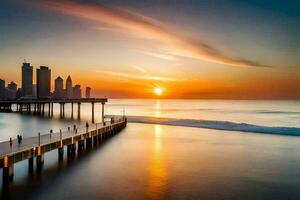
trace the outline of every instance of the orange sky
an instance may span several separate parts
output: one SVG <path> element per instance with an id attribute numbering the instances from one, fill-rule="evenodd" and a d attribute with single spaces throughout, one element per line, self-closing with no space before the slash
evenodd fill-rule
<path id="1" fill-rule="evenodd" d="M 52 70 L 52 81 L 58 76 L 65 78 L 71 74 L 74 83 L 92 87 L 92 95 L 99 96 L 133 98 L 158 98 L 152 91 L 157 87 L 164 89 L 160 98 L 181 98 L 254 99 L 300 99 L 300 81 L 299 54 L 297 57 L 297 47 L 299 36 L 294 28 L 294 16 L 284 16 L 285 12 L 265 12 L 259 8 L 254 8 L 248 5 L 237 5 L 233 3 L 226 5 L 214 5 L 215 13 L 200 2 L 187 9 L 182 2 L 180 15 L 171 5 L 160 6 L 157 10 L 148 8 L 145 2 L 138 2 L 132 4 L 124 2 L 120 3 L 113 1 L 106 4 L 56 0 L 30 0 L 12 4 L 8 3 L 3 8 L 7 13 L 11 9 L 14 14 L 8 19 L 4 18 L 0 23 L 0 30 L 2 34 L 4 44 L 0 51 L 0 77 L 8 82 L 16 81 L 20 87 L 21 67 L 24 57 L 35 67 L 42 65 L 49 66 Z M 19 8 L 23 12 L 16 12 Z M 281 21 L 276 22 L 278 16 Z M 256 15 L 250 16 L 255 11 Z"/>

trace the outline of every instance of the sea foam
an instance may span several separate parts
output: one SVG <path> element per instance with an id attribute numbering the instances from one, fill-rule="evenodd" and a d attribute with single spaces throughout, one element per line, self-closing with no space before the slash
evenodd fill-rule
<path id="1" fill-rule="evenodd" d="M 164 118 L 151 117 L 139 116 L 128 116 L 128 122 L 137 123 L 158 124 L 165 125 L 182 126 L 189 127 L 204 128 L 221 130 L 232 131 L 250 132 L 257 133 L 278 134 L 283 135 L 300 136 L 300 127 L 280 127 L 266 126 L 256 125 L 244 123 L 239 123 L 227 121 L 200 120 L 190 119 L 186 119 Z"/>

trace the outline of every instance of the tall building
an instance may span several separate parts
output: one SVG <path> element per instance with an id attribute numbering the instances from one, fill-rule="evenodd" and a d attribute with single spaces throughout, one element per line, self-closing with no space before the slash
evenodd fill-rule
<path id="1" fill-rule="evenodd" d="M 35 84 L 33 84 L 32 91 L 32 95 L 33 97 L 37 97 L 37 85 Z"/>
<path id="2" fill-rule="evenodd" d="M 73 97 L 73 93 L 72 80 L 70 76 L 69 75 L 66 81 L 66 98 L 68 99 L 72 99 Z"/>
<path id="3" fill-rule="evenodd" d="M 81 86 L 79 85 L 75 85 L 73 89 L 73 98 L 78 99 L 82 98 L 81 97 Z"/>
<path id="4" fill-rule="evenodd" d="M 32 92 L 33 76 L 33 67 L 28 63 L 24 62 L 22 66 L 22 90 L 23 96 L 32 96 Z"/>
<path id="5" fill-rule="evenodd" d="M 8 84 L 7 88 L 10 90 L 15 91 L 17 91 L 17 84 L 12 81 L 12 82 Z"/>
<path id="6" fill-rule="evenodd" d="M 0 79 L 0 100 L 4 100 L 5 98 L 5 80 Z"/>
<path id="7" fill-rule="evenodd" d="M 37 97 L 40 99 L 47 99 L 51 98 L 51 91 L 50 93 L 51 87 L 51 71 L 48 67 L 42 66 L 38 69 L 36 70 L 37 80 Z"/>
<path id="8" fill-rule="evenodd" d="M 12 82 L 9 84 L 8 85 L 6 89 L 6 99 L 9 100 L 15 100 L 17 97 L 17 84 L 13 82 Z"/>
<path id="9" fill-rule="evenodd" d="M 22 89 L 20 88 L 19 87 L 16 93 L 16 99 L 20 99 L 22 96 Z"/>
<path id="10" fill-rule="evenodd" d="M 91 98 L 91 88 L 90 87 L 86 87 L 86 98 Z"/>
<path id="11" fill-rule="evenodd" d="M 60 99 L 64 98 L 64 91 L 63 84 L 63 80 L 60 76 L 56 78 L 55 81 L 55 85 L 54 96 L 56 99 Z"/>

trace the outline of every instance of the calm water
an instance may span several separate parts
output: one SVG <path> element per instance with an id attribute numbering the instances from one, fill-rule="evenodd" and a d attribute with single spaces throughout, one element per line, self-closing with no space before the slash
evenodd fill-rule
<path id="1" fill-rule="evenodd" d="M 163 117 L 191 119 L 211 120 L 220 121 L 226 121 L 252 124 L 256 125 L 275 126 L 300 127 L 300 101 L 250 101 L 210 100 L 131 100 L 110 100 L 109 111 L 114 114 L 121 114 L 123 106 L 126 110 L 126 114 L 129 115 L 144 116 Z"/>
<path id="2" fill-rule="evenodd" d="M 71 161 L 65 157 L 64 163 L 58 163 L 57 151 L 47 153 L 45 157 L 45 164 L 42 174 L 29 174 L 27 161 L 15 164 L 15 176 L 9 191 L 2 191 L 1 198 L 22 199 L 150 199 L 299 199 L 300 193 L 300 155 L 300 137 L 213 130 L 196 128 L 138 124 L 131 123 L 123 132 L 98 148 L 78 157 Z M 249 123 L 261 125 L 300 127 L 300 103 L 296 101 L 194 101 L 180 101 L 170 100 L 166 101 L 146 100 L 119 100 L 111 100 L 107 108 L 106 114 L 121 114 L 124 106 L 127 114 L 141 116 L 207 119 Z M 51 119 L 15 114 L 0 114 L 0 139 L 5 140 L 12 135 L 16 135 L 22 130 L 24 137 L 34 135 L 39 131 L 47 133 L 49 129 L 59 130 L 75 123 L 82 123 L 90 119 L 90 107 L 86 105 L 82 114 L 82 122 L 67 120 Z M 96 106 L 99 115 L 96 115 L 99 122 L 101 108 Z"/>

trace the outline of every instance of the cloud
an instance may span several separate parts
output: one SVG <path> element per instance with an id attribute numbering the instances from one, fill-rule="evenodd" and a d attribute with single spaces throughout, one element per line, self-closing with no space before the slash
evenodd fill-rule
<path id="1" fill-rule="evenodd" d="M 171 55 L 159 53 L 149 52 L 143 51 L 141 51 L 139 52 L 145 55 L 161 59 L 166 60 L 173 61 L 177 60 L 175 59 L 177 58 Z"/>
<path id="2" fill-rule="evenodd" d="M 145 80 L 156 81 L 173 81 L 182 80 L 180 79 L 176 79 L 168 77 L 157 76 L 143 75 L 129 73 L 117 72 L 109 71 L 97 70 L 93 72 L 95 72 L 108 75 L 122 78 L 131 79 Z"/>
<path id="3" fill-rule="evenodd" d="M 144 68 L 137 66 L 133 66 L 131 67 L 139 72 L 146 74 L 147 72 Z"/>
<path id="4" fill-rule="evenodd" d="M 234 66 L 245 66 L 270 67 L 250 60 L 238 58 L 231 58 L 225 55 L 224 55 L 215 48 L 210 45 L 203 42 L 194 40 L 184 37 L 168 28 L 167 26 L 153 19 L 124 9 L 107 7 L 98 4 L 96 5 L 87 4 L 66 0 L 32 0 L 35 4 L 64 14 L 98 22 L 105 25 L 120 29 L 128 34 L 141 38 L 154 40 L 163 45 L 163 47 L 167 54 L 170 54 L 209 61 L 211 62 Z"/>

